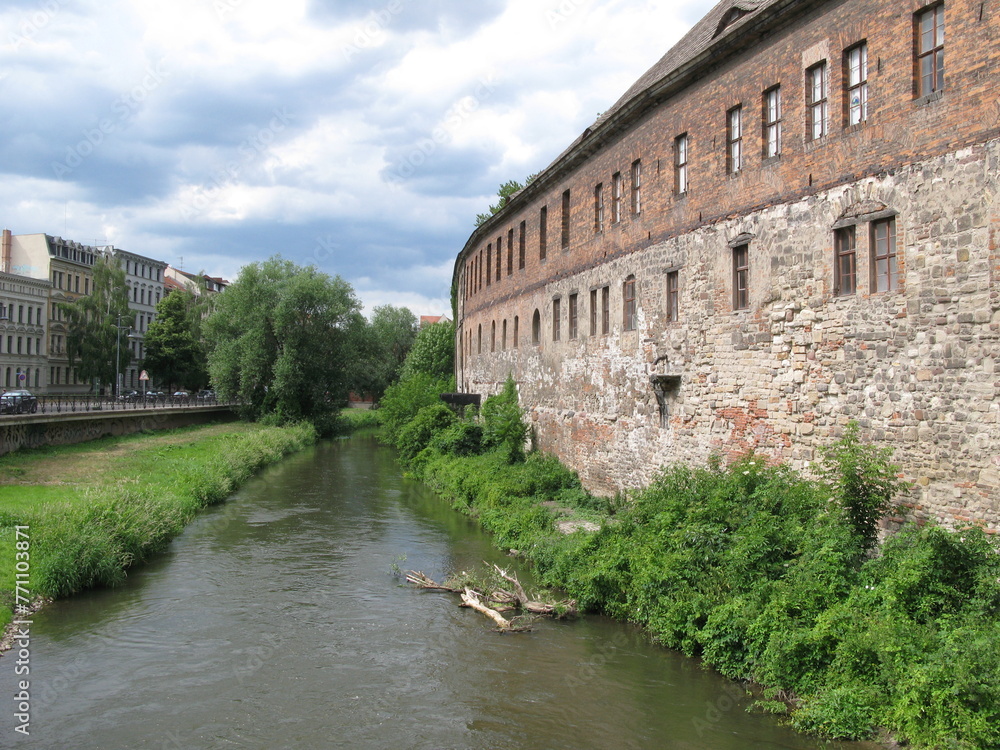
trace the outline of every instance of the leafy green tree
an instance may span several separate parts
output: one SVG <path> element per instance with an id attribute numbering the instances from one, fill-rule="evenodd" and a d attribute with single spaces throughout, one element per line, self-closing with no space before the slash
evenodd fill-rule
<path id="1" fill-rule="evenodd" d="M 374 309 L 361 345 L 367 365 L 359 375 L 357 389 L 369 393 L 378 401 L 389 385 L 398 379 L 404 362 L 417 336 L 417 319 L 409 309 L 384 305 Z"/>
<path id="2" fill-rule="evenodd" d="M 146 352 L 143 365 L 157 381 L 169 383 L 171 387 L 182 386 L 197 390 L 204 387 L 208 383 L 207 362 L 204 347 L 196 333 L 200 326 L 200 314 L 195 296 L 187 291 L 175 290 L 164 297 L 157 306 L 157 314 L 145 335 L 144 340 Z"/>
<path id="3" fill-rule="evenodd" d="M 525 461 L 524 445 L 528 432 L 528 428 L 523 419 L 523 412 L 519 405 L 517 387 L 512 377 L 508 376 L 502 391 L 488 398 L 483 405 L 481 412 L 483 424 L 483 444 L 487 447 L 499 448 L 508 463 L 513 464 Z"/>
<path id="4" fill-rule="evenodd" d="M 475 222 L 475 226 L 479 227 L 504 208 L 505 208 L 513 195 L 534 181 L 537 176 L 537 173 L 528 176 L 523 184 L 516 180 L 511 180 L 501 184 L 498 190 L 498 200 L 496 204 L 491 204 L 489 208 L 490 213 L 486 214 L 477 214 Z"/>
<path id="5" fill-rule="evenodd" d="M 845 429 L 842 438 L 832 445 L 822 449 L 822 461 L 817 468 L 820 474 L 832 487 L 854 530 L 866 549 L 874 547 L 878 538 L 878 523 L 891 506 L 893 498 L 908 486 L 899 477 L 900 467 L 890 462 L 892 448 L 878 447 L 861 441 L 857 422 L 852 420 Z"/>
<path id="6" fill-rule="evenodd" d="M 351 286 L 338 276 L 331 277 L 311 266 L 303 268 L 278 256 L 243 267 L 238 280 L 217 296 L 212 312 L 202 325 L 208 346 L 209 374 L 221 395 L 239 399 L 244 419 L 268 417 L 283 421 L 309 419 L 323 432 L 331 428 L 352 384 L 358 380 L 360 338 L 366 330 L 358 301 Z"/>
<path id="7" fill-rule="evenodd" d="M 453 322 L 441 322 L 426 327 L 419 332 L 403 365 L 401 375 L 404 379 L 418 373 L 425 373 L 437 378 L 450 378 L 454 372 L 455 344 L 455 330 Z"/>
<path id="8" fill-rule="evenodd" d="M 70 362 L 82 379 L 98 383 L 114 383 L 116 373 L 125 372 L 131 359 L 128 337 L 129 325 L 134 318 L 129 306 L 129 297 L 124 270 L 112 259 L 100 255 L 94 266 L 92 292 L 71 303 L 60 303 L 60 307 L 67 319 L 67 348 Z"/>

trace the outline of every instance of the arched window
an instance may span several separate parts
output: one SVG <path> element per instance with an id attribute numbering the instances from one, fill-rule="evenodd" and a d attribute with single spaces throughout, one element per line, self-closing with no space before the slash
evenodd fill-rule
<path id="1" fill-rule="evenodd" d="M 505 318 L 502 325 L 502 331 L 501 350 L 506 352 L 507 346 L 507 322 Z"/>
<path id="2" fill-rule="evenodd" d="M 477 354 L 482 354 L 482 325 L 479 323 L 477 331 Z"/>
<path id="3" fill-rule="evenodd" d="M 540 314 L 538 308 L 534 312 L 532 322 L 532 344 L 537 345 L 540 343 L 540 333 L 541 327 Z"/>
<path id="4" fill-rule="evenodd" d="M 513 325 L 513 348 L 517 349 L 519 345 L 518 336 L 519 338 L 519 317 L 515 315 Z"/>
<path id="5" fill-rule="evenodd" d="M 495 353 L 496 349 L 496 323 L 494 319 L 491 324 L 491 345 L 490 351 Z"/>

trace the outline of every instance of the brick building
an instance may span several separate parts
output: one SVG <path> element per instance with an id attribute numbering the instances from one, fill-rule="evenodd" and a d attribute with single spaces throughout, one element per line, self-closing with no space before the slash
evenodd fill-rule
<path id="1" fill-rule="evenodd" d="M 954 524 L 976 519 L 1000 529 L 1000 262 L 1000 9 L 988 3 L 954 0 L 931 4 L 879 0 L 724 0 L 532 182 L 472 235 L 456 260 L 458 388 L 488 396 L 512 373 L 535 428 L 536 443 L 576 468 L 589 489 L 606 493 L 647 483 L 664 463 L 754 451 L 803 469 L 855 418 L 867 437 L 892 447 L 914 489 L 906 503 L 915 515 Z"/>

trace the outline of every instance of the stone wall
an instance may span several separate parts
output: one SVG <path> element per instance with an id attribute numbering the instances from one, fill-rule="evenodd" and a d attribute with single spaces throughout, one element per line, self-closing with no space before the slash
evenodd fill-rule
<path id="1" fill-rule="evenodd" d="M 703 462 L 711 453 L 733 456 L 752 450 L 804 470 L 853 418 L 867 438 L 892 448 L 914 490 L 906 502 L 917 516 L 954 524 L 976 519 L 1000 529 L 1000 313 L 997 242 L 1000 237 L 1000 140 L 727 220 L 609 260 L 489 306 L 486 327 L 519 318 L 517 349 L 509 321 L 507 347 L 484 334 L 484 352 L 464 357 L 461 389 L 486 395 L 497 391 L 509 373 L 516 378 L 540 448 L 554 453 L 577 470 L 588 487 L 603 494 L 647 484 L 663 464 L 675 461 Z M 871 294 L 863 281 L 855 295 L 833 296 L 833 225 L 856 220 L 859 280 L 869 278 L 868 218 L 894 212 L 901 271 L 898 290 Z M 732 312 L 730 242 L 739 236 L 751 247 L 750 308 Z M 590 331 L 590 289 L 610 291 L 610 332 Z M 622 282 L 631 275 L 637 280 L 638 324 L 636 331 L 623 331 Z M 681 280 L 679 321 L 666 320 L 665 271 L 677 269 Z M 581 306 L 578 335 L 570 340 L 566 316 L 569 295 L 576 293 Z M 665 420 L 651 381 L 653 375 L 679 375 L 664 393 Z M 561 299 L 560 342 L 553 341 L 552 300 Z M 541 319 L 539 344 L 531 344 L 530 322 L 537 308 Z"/>

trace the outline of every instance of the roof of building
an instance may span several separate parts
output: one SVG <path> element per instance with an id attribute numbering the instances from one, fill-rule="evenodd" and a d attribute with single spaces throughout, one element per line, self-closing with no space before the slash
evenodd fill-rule
<path id="1" fill-rule="evenodd" d="M 444 315 L 438 315 L 434 316 L 430 315 L 421 315 L 419 323 L 420 328 L 430 325 L 440 323 L 447 323 L 451 322 L 449 318 Z"/>

